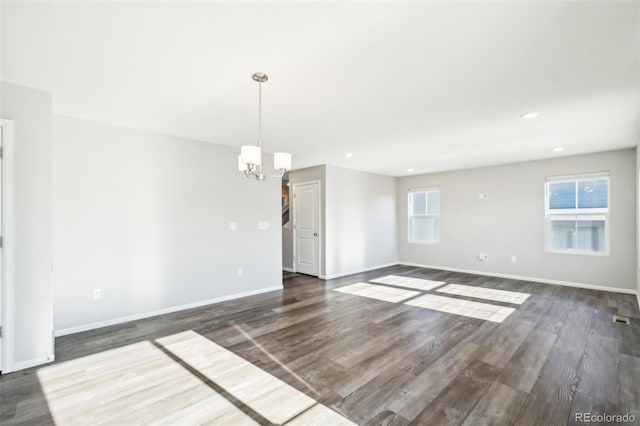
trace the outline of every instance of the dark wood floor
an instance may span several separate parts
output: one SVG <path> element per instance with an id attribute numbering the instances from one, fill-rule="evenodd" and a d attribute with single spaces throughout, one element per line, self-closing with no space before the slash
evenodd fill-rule
<path id="1" fill-rule="evenodd" d="M 358 424 L 385 425 L 423 424 L 510 425 L 554 425 L 575 424 L 575 413 L 634 414 L 640 423 L 640 317 L 635 296 L 402 266 L 397 266 L 325 282 L 304 275 L 285 274 L 284 290 L 68 336 L 56 339 L 56 363 L 191 329 L 231 351 Z M 391 274 L 532 294 L 521 306 L 459 296 L 450 297 L 517 308 L 504 322 L 498 323 L 332 291 L 338 287 Z M 37 425 L 53 423 L 34 368 L 0 377 L 0 423 Z M 631 317 L 631 325 L 620 325 L 612 322 L 614 313 Z M 444 295 L 431 290 L 422 293 Z"/>

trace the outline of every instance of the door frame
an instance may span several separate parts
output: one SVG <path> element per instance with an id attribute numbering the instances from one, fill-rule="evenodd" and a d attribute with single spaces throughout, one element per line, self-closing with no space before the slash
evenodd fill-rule
<path id="1" fill-rule="evenodd" d="M 14 289 L 14 180 L 14 120 L 0 118 L 0 122 L 2 134 L 2 160 L 1 228 L 2 240 L 1 273 L 0 277 L 2 329 L 0 372 L 7 373 L 15 370 L 14 357 L 14 315 L 13 311 L 14 305 L 13 301 Z"/>
<path id="2" fill-rule="evenodd" d="M 320 180 L 313 180 L 293 184 L 292 196 L 293 200 L 291 203 L 293 216 L 293 266 L 293 273 L 297 272 L 296 263 L 297 265 L 296 256 L 296 243 L 297 235 L 296 212 L 297 207 L 296 190 L 298 186 L 313 184 L 318 184 L 318 227 L 319 231 L 318 248 L 318 278 L 322 277 L 322 263 L 323 259 L 322 244 L 323 233 L 322 222 L 322 184 Z"/>

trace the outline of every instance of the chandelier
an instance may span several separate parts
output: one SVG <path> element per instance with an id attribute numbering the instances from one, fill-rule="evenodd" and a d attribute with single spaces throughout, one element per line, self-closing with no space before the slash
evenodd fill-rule
<path id="1" fill-rule="evenodd" d="M 268 75 L 261 73 L 256 73 L 251 76 L 254 81 L 258 82 L 259 88 L 258 140 L 258 146 L 250 145 L 241 146 L 241 152 L 238 158 L 238 168 L 246 177 L 261 181 L 265 180 L 267 177 L 262 171 L 262 137 L 261 133 L 262 129 L 262 84 L 268 80 Z M 274 177 L 281 178 L 285 173 L 291 169 L 292 157 L 290 153 L 282 152 L 274 153 L 274 169 L 279 171 L 280 175 L 268 177 Z"/>

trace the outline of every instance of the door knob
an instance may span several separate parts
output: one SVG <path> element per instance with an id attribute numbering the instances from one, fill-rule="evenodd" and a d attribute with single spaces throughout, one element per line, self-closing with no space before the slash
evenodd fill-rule
<path id="1" fill-rule="evenodd" d="M 316 237 L 318 236 L 318 233 L 316 233 L 312 234 Z"/>

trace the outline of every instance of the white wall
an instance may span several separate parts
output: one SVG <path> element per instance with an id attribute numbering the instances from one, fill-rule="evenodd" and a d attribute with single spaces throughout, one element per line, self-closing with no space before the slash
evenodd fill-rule
<path id="1" fill-rule="evenodd" d="M 296 184 L 312 181 L 320 181 L 322 210 L 321 215 L 321 258 L 320 276 L 328 279 L 394 263 L 397 261 L 396 235 L 395 178 L 327 165 L 290 171 L 289 176 L 291 188 Z M 294 262 L 286 256 L 289 252 L 284 252 L 283 265 Z M 283 238 L 287 238 L 288 233 L 284 229 Z"/>
<path id="2" fill-rule="evenodd" d="M 14 355 L 15 368 L 20 369 L 53 359 L 51 265 L 51 95 L 46 92 L 3 82 L 0 87 L 0 117 L 14 120 L 14 316 Z"/>
<path id="3" fill-rule="evenodd" d="M 237 149 L 56 115 L 53 124 L 53 240 L 55 329 L 62 333 L 84 328 L 88 324 L 104 323 L 153 311 L 281 286 L 281 181 L 276 179 L 259 182 L 247 179 L 237 171 Z M 265 231 L 256 229 L 258 221 L 269 221 L 270 229 Z M 102 299 L 92 300 L 92 289 L 102 289 Z M 228 223 L 238 222 L 238 231 L 230 231 Z M 241 278 L 236 274 L 239 266 L 245 271 Z"/>
<path id="4" fill-rule="evenodd" d="M 326 278 L 336 277 L 391 264 L 397 262 L 396 231 L 396 197 L 395 178 L 331 166 L 326 166 L 326 181 L 325 226 L 326 242 L 325 246 L 326 260 Z"/>
<path id="5" fill-rule="evenodd" d="M 403 262 L 566 282 L 630 290 L 636 289 L 636 208 L 635 149 L 628 149 L 586 155 L 443 173 L 404 177 L 397 180 L 397 200 L 399 223 L 399 259 Z M 592 256 L 550 253 L 545 250 L 544 233 L 544 191 L 545 177 L 549 176 L 601 171 L 610 171 L 610 256 Z M 441 243 L 436 245 L 407 244 L 407 189 L 436 186 L 441 187 Z M 489 253 L 489 261 L 481 262 L 476 257 L 479 252 Z M 479 200 L 479 192 L 488 192 L 489 200 Z M 511 255 L 517 255 L 517 264 L 510 261 Z"/>

